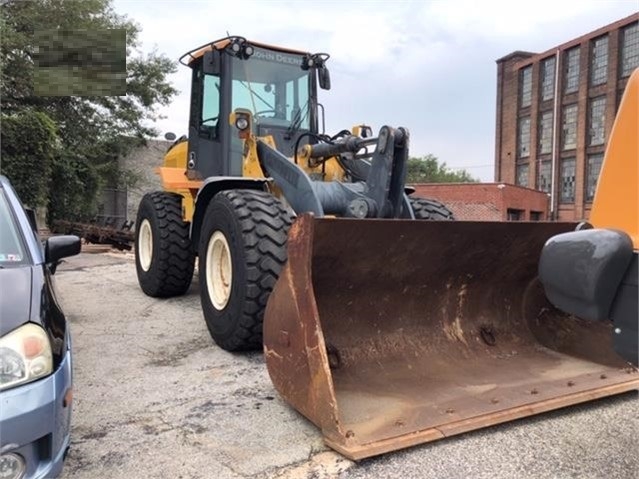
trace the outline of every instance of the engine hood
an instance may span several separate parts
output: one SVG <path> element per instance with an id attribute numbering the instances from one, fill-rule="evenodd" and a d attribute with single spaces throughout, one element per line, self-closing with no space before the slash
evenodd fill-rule
<path id="1" fill-rule="evenodd" d="M 29 321 L 32 298 L 32 266 L 24 266 L 26 267 L 8 268 L 0 269 L 0 337 Z"/>

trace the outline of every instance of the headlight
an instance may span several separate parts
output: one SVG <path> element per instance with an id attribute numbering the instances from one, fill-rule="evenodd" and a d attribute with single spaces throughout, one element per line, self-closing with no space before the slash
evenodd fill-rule
<path id="1" fill-rule="evenodd" d="M 249 125 L 248 119 L 245 117 L 241 116 L 236 119 L 235 126 L 240 130 L 245 130 Z"/>
<path id="2" fill-rule="evenodd" d="M 35 324 L 29 323 L 0 338 L 0 390 L 26 383 L 51 374 L 53 367 L 51 347 L 49 339 L 44 329 Z"/>

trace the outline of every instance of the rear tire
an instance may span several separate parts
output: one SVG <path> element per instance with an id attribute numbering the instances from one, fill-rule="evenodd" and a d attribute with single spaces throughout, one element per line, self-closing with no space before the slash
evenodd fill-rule
<path id="1" fill-rule="evenodd" d="M 455 220 L 453 213 L 441 202 L 435 200 L 418 197 L 408 197 L 416 220 L 431 220 L 435 221 L 448 220 Z"/>
<path id="2" fill-rule="evenodd" d="M 228 351 L 260 349 L 262 345 L 262 324 L 267 301 L 286 259 L 286 243 L 292 217 L 280 201 L 269 193 L 255 190 L 229 190 L 218 193 L 208 205 L 200 235 L 199 250 L 199 278 L 201 302 L 205 320 L 211 336 L 220 347 Z"/>
<path id="3" fill-rule="evenodd" d="M 194 256 L 191 250 L 189 235 L 189 224 L 182 220 L 182 197 L 176 194 L 164 192 L 154 192 L 145 195 L 140 202 L 136 222 L 135 261 L 138 281 L 144 293 L 152 297 L 166 297 L 182 295 L 188 290 L 192 280 L 194 265 Z"/>

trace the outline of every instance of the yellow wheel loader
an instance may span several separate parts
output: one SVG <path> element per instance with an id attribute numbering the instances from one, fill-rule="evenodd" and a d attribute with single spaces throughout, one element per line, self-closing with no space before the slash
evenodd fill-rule
<path id="1" fill-rule="evenodd" d="M 549 238 L 576 229 L 573 223 L 480 223 L 455 221 L 445 206 L 431 200 L 412 197 L 405 183 L 409 130 L 384 125 L 376 136 L 363 124 L 330 136 L 323 131 L 323 112 L 316 91 L 331 88 L 325 53 L 315 54 L 261 44 L 234 35 L 199 47 L 185 54 L 180 61 L 192 69 L 191 105 L 188 136 L 175 141 L 159 170 L 164 190 L 143 197 L 136 222 L 136 268 L 142 291 L 151 296 L 181 295 L 189 288 L 196 256 L 203 314 L 210 334 L 219 346 L 230 351 L 263 347 L 271 380 L 284 399 L 321 429 L 327 443 L 351 459 L 358 459 L 639 387 L 638 372 L 613 350 L 610 324 L 581 320 L 552 306 L 537 276 L 538 257 Z"/>
<path id="2" fill-rule="evenodd" d="M 146 295 L 162 297 L 184 294 L 192 281 L 195 257 L 199 258 L 199 277 L 204 315 L 211 335 L 218 345 L 230 351 L 261 348 L 263 315 L 268 298 L 285 261 L 288 230 L 295 216 L 311 212 L 315 217 L 392 218 L 450 220 L 454 217 L 444 205 L 433 200 L 409 196 L 404 184 L 409 138 L 407 129 L 384 126 L 377 137 L 364 124 L 328 137 L 320 126 L 323 121 L 316 88 L 331 88 L 325 53 L 313 54 L 252 43 L 241 37 L 228 37 L 189 51 L 180 61 L 192 69 L 191 106 L 188 137 L 177 140 L 169 150 L 159 171 L 164 190 L 145 195 L 140 203 L 136 225 L 136 265 L 139 282 Z"/>

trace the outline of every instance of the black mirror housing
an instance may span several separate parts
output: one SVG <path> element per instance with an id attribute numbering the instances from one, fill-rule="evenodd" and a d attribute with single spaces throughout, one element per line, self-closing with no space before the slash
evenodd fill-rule
<path id="1" fill-rule="evenodd" d="M 204 53 L 203 57 L 202 70 L 204 74 L 218 75 L 220 74 L 221 66 L 221 56 L 219 50 L 212 50 Z"/>
<path id="2" fill-rule="evenodd" d="M 327 67 L 323 66 L 318 69 L 318 75 L 319 85 L 321 89 L 326 90 L 330 90 L 331 86 L 330 73 Z"/>
<path id="3" fill-rule="evenodd" d="M 80 238 L 74 235 L 63 235 L 61 236 L 53 236 L 46 240 L 45 247 L 45 262 L 48 264 L 55 263 L 61 259 L 79 254 L 81 250 L 81 245 Z"/>

